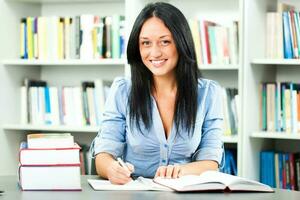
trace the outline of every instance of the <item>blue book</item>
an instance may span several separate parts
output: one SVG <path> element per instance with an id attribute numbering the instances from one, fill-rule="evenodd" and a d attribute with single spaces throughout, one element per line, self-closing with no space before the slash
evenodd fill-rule
<path id="1" fill-rule="evenodd" d="M 263 152 L 260 152 L 260 182 L 265 184 L 266 183 L 265 176 L 265 164 L 264 160 L 266 159 L 265 156 L 265 152 L 261 151 Z"/>
<path id="2" fill-rule="evenodd" d="M 281 188 L 282 190 L 283 186 L 283 168 L 284 170 L 283 165 L 283 153 L 278 153 L 279 161 L 279 188 Z"/>
<path id="3" fill-rule="evenodd" d="M 269 168 L 270 184 L 269 185 L 274 188 L 276 187 L 275 176 L 275 153 L 272 151 L 270 151 L 269 153 L 269 157 L 270 161 L 269 164 Z"/>
<path id="4" fill-rule="evenodd" d="M 230 152 L 230 156 L 229 160 L 230 158 L 231 173 L 233 175 L 237 176 L 237 163 L 235 157 L 234 159 L 234 155 L 232 151 Z"/>
<path id="5" fill-rule="evenodd" d="M 293 57 L 293 51 L 291 35 L 289 21 L 289 13 L 287 12 L 283 12 L 283 35 L 284 45 L 283 43 L 284 49 L 284 58 L 288 59 L 292 59 Z"/>
<path id="6" fill-rule="evenodd" d="M 291 184 L 290 173 L 289 158 L 289 153 L 285 153 L 285 170 L 286 174 L 285 172 L 286 176 L 286 189 L 291 189 Z"/>
<path id="7" fill-rule="evenodd" d="M 46 86 L 44 89 L 45 99 L 45 123 L 47 124 L 51 124 L 52 120 L 51 122 L 51 109 L 50 98 L 49 87 Z"/>

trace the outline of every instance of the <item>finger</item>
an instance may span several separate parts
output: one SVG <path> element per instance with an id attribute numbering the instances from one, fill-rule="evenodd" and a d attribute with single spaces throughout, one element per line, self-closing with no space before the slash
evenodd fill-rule
<path id="1" fill-rule="evenodd" d="M 121 166 L 117 166 L 115 169 L 116 173 L 121 174 L 124 176 L 129 177 L 130 177 L 131 171 L 128 171 L 130 170 L 126 168 Z"/>
<path id="2" fill-rule="evenodd" d="M 156 171 L 154 178 L 159 177 L 160 173 L 159 167 Z"/>
<path id="3" fill-rule="evenodd" d="M 126 162 L 126 164 L 131 173 L 134 172 L 134 165 L 130 164 L 132 163 Z"/>
<path id="4" fill-rule="evenodd" d="M 157 168 L 156 172 L 155 177 L 160 177 L 160 173 L 162 166 L 158 168 Z"/>
<path id="5" fill-rule="evenodd" d="M 122 167 L 116 160 L 115 163 L 114 161 L 110 169 L 113 171 L 112 174 L 112 176 L 119 176 L 117 177 L 121 176 L 117 174 L 122 174 L 122 176 L 129 177 L 130 177 L 131 172 L 126 168 Z"/>
<path id="6" fill-rule="evenodd" d="M 178 165 L 174 165 L 173 174 L 172 173 L 172 178 L 178 178 L 179 176 L 180 170 L 180 166 Z"/>
<path id="7" fill-rule="evenodd" d="M 167 167 L 166 174 L 166 178 L 169 178 L 169 180 L 172 176 L 174 167 L 173 165 L 168 165 Z"/>
<path id="8" fill-rule="evenodd" d="M 166 175 L 167 167 L 165 166 L 161 166 L 159 169 L 159 176 L 164 178 Z"/>
<path id="9" fill-rule="evenodd" d="M 180 177 L 184 175 L 184 171 L 181 167 L 178 174 L 178 177 Z"/>
<path id="10" fill-rule="evenodd" d="M 130 181 L 132 179 L 129 176 L 125 175 L 123 174 L 125 173 L 121 173 L 123 172 L 121 171 L 125 169 L 120 169 L 118 165 L 114 165 L 114 163 L 108 170 L 108 179 L 109 179 L 111 183 L 116 184 L 124 184 Z"/>
<path id="11" fill-rule="evenodd" d="M 131 179 L 127 177 L 121 176 L 122 177 L 113 176 L 109 178 L 109 181 L 113 184 L 121 185 L 124 184 L 129 183 L 127 182 L 131 181 Z"/>

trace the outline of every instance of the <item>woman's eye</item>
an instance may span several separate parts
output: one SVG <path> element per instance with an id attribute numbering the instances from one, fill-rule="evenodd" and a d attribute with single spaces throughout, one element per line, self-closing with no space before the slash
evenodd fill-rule
<path id="1" fill-rule="evenodd" d="M 150 42 L 148 41 L 143 41 L 141 42 L 143 46 L 149 46 L 150 44 Z"/>
<path id="2" fill-rule="evenodd" d="M 164 47 L 165 46 L 171 43 L 172 42 L 168 40 L 165 40 L 161 41 L 161 43 Z"/>

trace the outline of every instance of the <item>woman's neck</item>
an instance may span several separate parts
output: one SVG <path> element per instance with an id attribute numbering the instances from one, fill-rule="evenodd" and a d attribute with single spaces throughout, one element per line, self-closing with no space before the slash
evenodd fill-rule
<path id="1" fill-rule="evenodd" d="M 162 77 L 164 76 L 158 77 L 157 76 L 153 78 L 154 83 L 153 92 L 154 96 L 159 96 L 172 93 L 175 94 L 176 94 L 177 90 L 177 83 L 175 77 L 176 76 L 168 77 Z"/>

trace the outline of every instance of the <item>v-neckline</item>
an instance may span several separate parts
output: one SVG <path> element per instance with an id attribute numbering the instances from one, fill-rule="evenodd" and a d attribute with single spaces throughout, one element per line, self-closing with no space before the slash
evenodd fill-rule
<path id="1" fill-rule="evenodd" d="M 153 102 L 152 104 L 154 105 L 153 108 L 152 113 L 153 111 L 153 124 L 155 132 L 157 136 L 160 140 L 161 142 L 165 143 L 169 143 L 173 141 L 174 140 L 175 128 L 174 121 L 172 121 L 172 123 L 170 133 L 168 136 L 169 137 L 165 137 L 167 136 L 164 128 L 161 116 L 158 109 L 157 103 L 154 97 L 151 94 L 151 98 Z"/>

